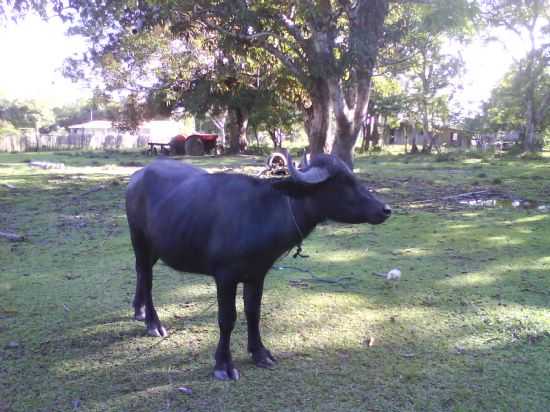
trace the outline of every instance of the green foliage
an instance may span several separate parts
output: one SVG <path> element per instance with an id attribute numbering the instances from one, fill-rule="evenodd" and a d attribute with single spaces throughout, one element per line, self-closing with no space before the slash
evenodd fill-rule
<path id="1" fill-rule="evenodd" d="M 550 44 L 544 40 L 550 32 L 550 0 L 524 0 L 518 1 L 492 0 L 483 2 L 483 15 L 491 26 L 503 28 L 515 34 L 529 46 L 529 51 L 523 59 L 516 63 L 513 74 L 508 74 L 503 83 L 495 92 L 493 96 L 493 102 L 489 104 L 489 122 L 498 127 L 504 123 L 508 126 L 521 126 L 524 132 L 523 143 L 524 149 L 531 151 L 540 150 L 544 143 L 542 136 L 544 129 L 548 127 L 548 119 L 550 115 L 550 95 L 549 68 Z"/>
<path id="2" fill-rule="evenodd" d="M 0 120 L 8 121 L 18 128 L 39 128 L 48 126 L 54 123 L 54 115 L 50 108 L 43 104 L 35 101 L 27 101 L 23 102 L 17 101 L 11 101 L 4 99 L 0 99 Z"/>
<path id="3" fill-rule="evenodd" d="M 409 103 L 407 93 L 401 87 L 400 83 L 392 76 L 388 75 L 374 77 L 372 90 L 369 105 L 369 114 L 374 115 L 379 114 L 387 118 L 388 123 L 392 127 L 398 127 L 398 115 L 406 112 Z"/>
<path id="4" fill-rule="evenodd" d="M 114 120 L 118 119 L 121 108 L 118 104 L 111 102 L 97 94 L 93 99 L 76 101 L 76 102 L 59 107 L 54 107 L 52 110 L 55 116 L 55 124 L 57 127 L 64 128 L 71 125 L 88 122 L 92 118 L 95 120 Z"/>
<path id="5" fill-rule="evenodd" d="M 18 136 L 20 135 L 20 131 L 9 121 L 0 119 L 0 137 L 7 136 Z"/>
<path id="6" fill-rule="evenodd" d="M 458 42 L 467 38 L 473 33 L 473 20 L 478 10 L 476 2 L 450 2 L 437 1 L 428 3 L 408 4 L 392 3 L 387 24 L 390 33 L 388 46 L 381 51 L 379 70 L 390 73 L 394 76 L 399 76 L 404 86 L 404 95 L 399 97 L 395 102 L 401 118 L 407 118 L 414 122 L 421 121 L 422 128 L 431 130 L 435 127 L 447 125 L 452 121 L 453 114 L 448 107 L 448 94 L 452 92 L 451 87 L 453 79 L 461 75 L 463 63 L 459 58 L 444 53 L 443 47 L 444 41 L 454 40 Z"/>
<path id="7" fill-rule="evenodd" d="M 494 89 L 490 98 L 485 107 L 488 123 L 491 129 L 496 130 L 524 129 L 525 123 L 527 90 L 531 81 L 536 80 L 528 77 L 526 67 L 529 63 L 529 59 L 525 58 L 515 65 L 512 68 L 504 77 L 498 86 Z M 539 123 L 537 132 L 541 133 L 550 127 L 550 109 L 542 106 L 545 100 L 545 96 L 550 93 L 550 68 L 544 67 L 538 76 L 534 90 L 533 100 L 534 106 L 540 110 L 542 115 Z M 544 62 L 536 62 L 533 64 L 544 66 Z"/>

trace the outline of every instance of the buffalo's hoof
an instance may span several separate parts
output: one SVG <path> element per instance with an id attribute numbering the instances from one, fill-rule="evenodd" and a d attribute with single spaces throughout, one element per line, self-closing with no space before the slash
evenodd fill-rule
<path id="1" fill-rule="evenodd" d="M 233 380 L 239 380 L 240 376 L 239 372 L 236 368 L 230 367 L 231 368 L 223 369 L 215 369 L 213 373 L 214 378 L 218 380 L 224 381 Z"/>
<path id="2" fill-rule="evenodd" d="M 258 349 L 260 350 L 252 352 L 252 357 L 254 362 L 257 367 L 266 368 L 270 369 L 274 367 L 277 362 L 275 358 L 270 352 L 270 351 L 265 348 Z"/>
<path id="3" fill-rule="evenodd" d="M 168 335 L 167 331 L 166 330 L 162 325 L 150 325 L 147 329 L 148 336 L 149 335 L 155 337 L 167 337 Z"/>

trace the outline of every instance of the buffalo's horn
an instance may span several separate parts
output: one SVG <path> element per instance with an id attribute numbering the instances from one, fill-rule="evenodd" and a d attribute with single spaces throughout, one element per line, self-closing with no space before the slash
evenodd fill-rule
<path id="1" fill-rule="evenodd" d="M 307 171 L 303 172 L 296 169 L 293 162 L 289 152 L 285 148 L 285 155 L 287 156 L 288 164 L 289 171 L 292 177 L 299 181 L 310 184 L 315 184 L 320 183 L 328 179 L 331 175 L 326 168 L 316 167 L 310 167 Z"/>

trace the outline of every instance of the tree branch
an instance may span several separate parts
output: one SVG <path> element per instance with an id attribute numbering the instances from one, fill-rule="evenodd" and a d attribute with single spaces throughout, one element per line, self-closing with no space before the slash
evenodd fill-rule
<path id="1" fill-rule="evenodd" d="M 210 29 L 244 42 L 253 42 L 260 38 L 264 37 L 273 36 L 277 36 L 277 34 L 272 32 L 261 32 L 249 35 L 247 35 L 240 33 L 236 33 L 223 28 L 217 25 L 212 23 L 205 19 L 200 22 Z"/>
<path id="2" fill-rule="evenodd" d="M 247 35 L 240 33 L 236 33 L 219 26 L 205 19 L 201 19 L 201 23 L 203 24 L 208 28 L 243 42 L 248 42 L 264 49 L 274 56 L 296 77 L 301 80 L 307 79 L 306 74 L 285 54 L 275 46 L 267 42 L 267 37 L 272 36 L 284 41 L 277 33 L 266 31 Z"/>
<path id="3" fill-rule="evenodd" d="M 300 46 L 305 52 L 307 50 L 308 42 L 303 36 L 299 28 L 290 18 L 283 14 L 278 20 L 281 22 L 291 35 L 297 42 Z"/>
<path id="4" fill-rule="evenodd" d="M 294 76 L 304 82 L 307 80 L 307 76 L 305 72 L 300 68 L 285 54 L 277 48 L 271 44 L 267 42 L 261 42 L 260 46 L 277 58 L 290 72 Z"/>

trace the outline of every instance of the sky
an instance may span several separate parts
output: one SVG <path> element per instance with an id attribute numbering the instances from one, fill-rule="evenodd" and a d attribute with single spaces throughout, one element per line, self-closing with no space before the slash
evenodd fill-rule
<path id="1" fill-rule="evenodd" d="M 451 54 L 461 53 L 465 63 L 465 73 L 462 79 L 462 90 L 456 94 L 456 100 L 468 115 L 479 111 L 482 102 L 490 97 L 490 93 L 499 83 L 515 60 L 519 60 L 527 54 L 528 45 L 514 34 L 502 31 L 493 33 L 500 40 L 488 43 L 480 39 L 475 40 L 466 46 L 449 45 L 455 49 L 447 52 Z"/>
<path id="2" fill-rule="evenodd" d="M 86 44 L 82 38 L 66 36 L 66 28 L 60 20 L 55 19 L 45 22 L 36 16 L 29 16 L 17 24 L 10 22 L 0 23 L 0 97 L 12 99 L 34 99 L 54 105 L 68 104 L 80 98 L 87 98 L 91 96 L 91 91 L 62 77 L 61 69 L 64 59 L 85 50 Z M 496 42 L 485 44 L 480 40 L 474 42 L 461 51 L 457 45 L 450 45 L 449 53 L 461 52 L 466 64 L 466 72 L 463 82 L 463 88 L 455 97 L 456 101 L 471 114 L 476 112 L 481 102 L 489 97 L 491 91 L 498 83 L 513 62 L 512 53 L 518 58 L 526 54 L 526 45 L 513 35 L 500 33 L 502 43 Z M 505 49 L 501 43 L 507 44 Z"/>
<path id="3" fill-rule="evenodd" d="M 45 22 L 36 16 L 27 16 L 23 21 L 16 24 L 12 22 L 0 22 L 0 97 L 12 99 L 34 99 L 57 105 L 71 103 L 82 97 L 86 98 L 91 96 L 91 92 L 63 77 L 61 70 L 64 59 L 85 50 L 86 44 L 82 38 L 70 37 L 65 35 L 66 28 L 58 18 Z"/>

